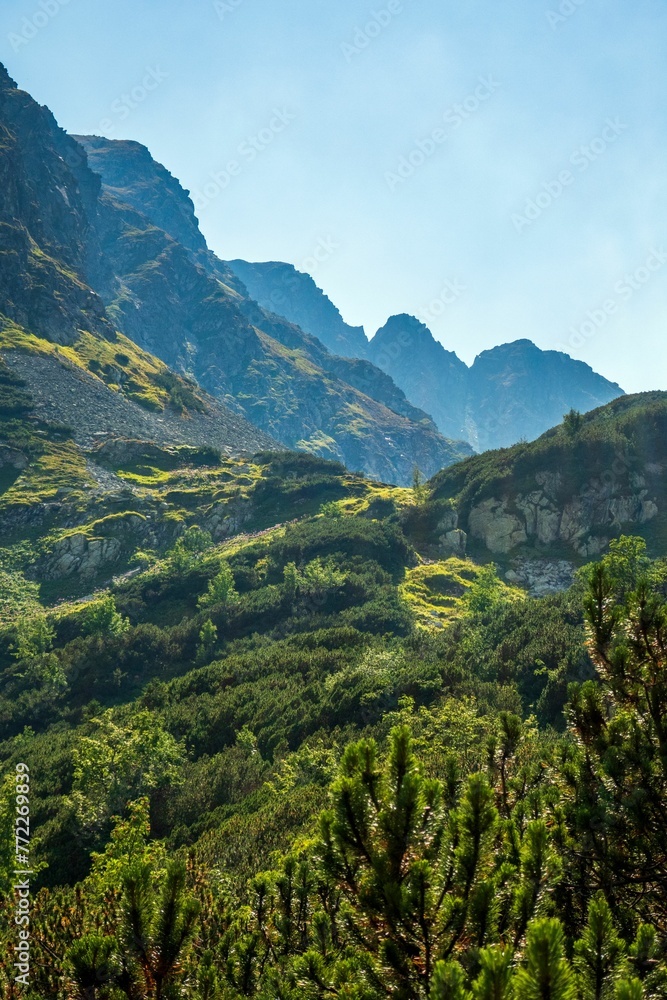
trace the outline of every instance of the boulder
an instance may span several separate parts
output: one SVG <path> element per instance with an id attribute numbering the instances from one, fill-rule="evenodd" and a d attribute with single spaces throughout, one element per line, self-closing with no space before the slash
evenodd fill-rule
<path id="1" fill-rule="evenodd" d="M 470 513 L 469 520 L 470 532 L 474 538 L 482 540 L 488 549 L 495 554 L 507 554 L 520 545 L 525 543 L 528 537 L 524 521 L 514 514 L 507 511 L 507 502 L 490 499 L 473 508 Z"/>

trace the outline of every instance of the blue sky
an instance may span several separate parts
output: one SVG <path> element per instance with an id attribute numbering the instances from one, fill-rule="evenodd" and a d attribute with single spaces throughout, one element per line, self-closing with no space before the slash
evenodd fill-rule
<path id="1" fill-rule="evenodd" d="M 194 193 L 203 232 L 214 250 L 224 258 L 288 261 L 311 273 L 351 323 L 363 324 L 370 335 L 394 312 L 411 312 L 425 320 L 439 339 L 470 363 L 477 352 L 525 336 L 543 347 L 565 350 L 632 391 L 667 387 L 667 196 L 666 4 L 661 0 L 459 0 L 201 0 L 4 0 L 0 8 L 0 57 L 19 84 L 52 109 L 65 129 L 140 140 Z"/>

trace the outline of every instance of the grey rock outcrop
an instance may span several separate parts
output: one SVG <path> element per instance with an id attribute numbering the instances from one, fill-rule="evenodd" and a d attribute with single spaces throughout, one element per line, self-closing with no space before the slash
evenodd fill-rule
<path id="1" fill-rule="evenodd" d="M 541 473 L 535 477 L 537 489 L 527 494 L 520 494 L 511 499 L 489 498 L 474 506 L 468 517 L 469 531 L 472 537 L 482 542 L 491 553 L 506 555 L 526 544 L 546 547 L 561 543 L 572 549 L 577 556 L 588 558 L 599 555 L 619 531 L 631 525 L 642 526 L 658 516 L 659 509 L 656 499 L 652 497 L 643 477 L 635 476 L 631 485 L 620 492 L 614 483 L 592 482 L 564 503 L 556 498 L 561 480 L 555 473 Z"/>
<path id="2" fill-rule="evenodd" d="M 505 578 L 508 582 L 525 588 L 532 596 L 541 597 L 568 589 L 574 581 L 575 570 L 574 563 L 565 560 L 533 559 L 521 558 L 513 561 L 512 568 L 505 573 Z"/>
<path id="3" fill-rule="evenodd" d="M 468 534 L 459 527 L 459 519 L 457 510 L 453 507 L 442 516 L 436 528 L 436 535 L 440 551 L 444 555 L 454 555 L 465 558 L 467 548 Z"/>
<path id="4" fill-rule="evenodd" d="M 84 532 L 76 532 L 58 541 L 50 554 L 42 563 L 40 577 L 45 580 L 56 580 L 65 578 L 76 574 L 83 578 L 90 578 L 119 559 L 122 549 L 122 544 L 118 538 L 88 538 Z"/>

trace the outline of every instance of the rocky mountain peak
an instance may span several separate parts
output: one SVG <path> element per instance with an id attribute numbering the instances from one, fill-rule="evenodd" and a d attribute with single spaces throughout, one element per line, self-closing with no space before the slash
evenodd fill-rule
<path id="1" fill-rule="evenodd" d="M 265 309 L 284 317 L 321 341 L 331 353 L 345 357 L 364 358 L 368 357 L 368 343 L 363 327 L 350 325 L 345 322 L 339 310 L 310 275 L 288 263 L 278 262 L 250 263 L 242 260 L 233 260 L 228 262 L 231 269 L 245 287 L 249 295 Z"/>
<path id="2" fill-rule="evenodd" d="M 155 160 L 145 145 L 129 140 L 114 140 L 96 136 L 79 136 L 73 137 L 85 150 L 90 168 L 100 176 L 105 187 L 111 194 L 143 214 L 154 224 L 187 249 L 195 253 L 207 251 L 205 239 L 199 228 L 193 203 L 188 192 L 162 164 Z"/>
<path id="3" fill-rule="evenodd" d="M 409 314 L 402 313 L 390 317 L 382 328 L 378 330 L 371 342 L 370 351 L 372 357 L 376 358 L 376 364 L 381 351 L 385 351 L 389 348 L 415 348 L 431 357 L 442 359 L 446 358 L 448 362 L 462 369 L 467 368 L 454 352 L 448 351 L 423 322 Z"/>
<path id="4" fill-rule="evenodd" d="M 598 374 L 588 365 L 561 352 L 542 350 L 529 340 L 522 339 L 482 352 L 476 359 L 469 373 L 470 395 L 476 402 L 477 439 L 472 442 L 480 449 L 507 447 L 522 439 L 533 440 L 539 430 L 544 431 L 560 422 L 564 414 L 573 408 L 585 413 L 624 394 L 622 388 Z"/>
<path id="5" fill-rule="evenodd" d="M 0 62 L 0 90 L 9 89 L 17 89 L 17 84 L 10 76 L 4 64 Z"/>

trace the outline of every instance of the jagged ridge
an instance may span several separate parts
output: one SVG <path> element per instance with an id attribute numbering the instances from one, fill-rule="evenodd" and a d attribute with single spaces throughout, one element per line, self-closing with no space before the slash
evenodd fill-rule
<path id="1" fill-rule="evenodd" d="M 370 361 L 391 376 L 413 404 L 430 415 L 445 437 L 468 440 L 478 451 L 509 446 L 522 439 L 532 440 L 558 422 L 571 407 L 585 412 L 622 395 L 621 387 L 596 374 L 589 366 L 557 351 L 543 351 L 526 339 L 503 345 L 481 353 L 470 368 L 438 341 L 421 321 L 404 313 L 393 317 L 368 342 L 361 328 L 346 325 L 336 307 L 310 277 L 290 265 L 275 262 L 251 263 L 235 260 L 229 264 L 260 304 L 298 323 L 333 350 Z"/>

